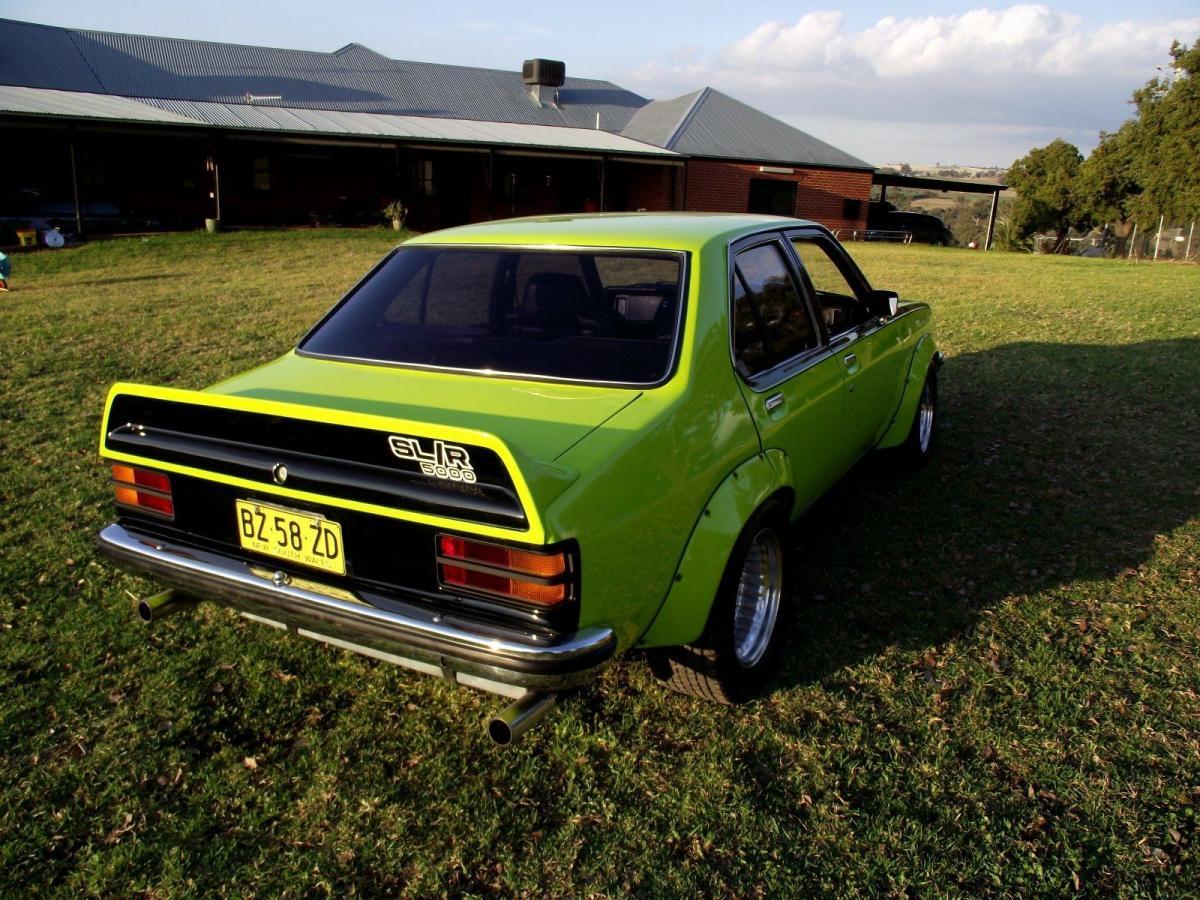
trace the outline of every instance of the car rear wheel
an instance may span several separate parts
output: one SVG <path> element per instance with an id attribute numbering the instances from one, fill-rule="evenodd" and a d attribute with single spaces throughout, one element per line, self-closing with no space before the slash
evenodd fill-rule
<path id="1" fill-rule="evenodd" d="M 788 598 L 786 547 L 787 517 L 782 504 L 772 503 L 762 508 L 745 528 L 732 553 L 713 604 L 705 630 L 696 643 L 658 651 L 652 659 L 653 670 L 672 689 L 707 700 L 725 704 L 741 703 L 762 692 L 776 669 Z"/>

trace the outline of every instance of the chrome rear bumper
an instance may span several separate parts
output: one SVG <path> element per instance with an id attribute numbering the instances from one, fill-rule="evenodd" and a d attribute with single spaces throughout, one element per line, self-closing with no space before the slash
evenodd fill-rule
<path id="1" fill-rule="evenodd" d="M 520 630 L 491 627 L 458 619 L 411 604 L 290 578 L 224 555 L 169 543 L 113 523 L 99 533 L 99 549 L 124 568 L 159 579 L 187 596 L 214 601 L 237 610 L 251 618 L 319 640 L 466 684 L 515 696 L 526 690 L 551 691 L 577 686 L 591 679 L 613 655 L 617 644 L 611 628 L 594 626 L 554 640 Z"/>

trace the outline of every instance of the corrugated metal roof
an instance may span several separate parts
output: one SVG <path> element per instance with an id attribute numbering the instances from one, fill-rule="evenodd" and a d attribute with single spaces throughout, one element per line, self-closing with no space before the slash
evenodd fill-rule
<path id="1" fill-rule="evenodd" d="M 121 99 L 174 112 L 210 126 L 325 133 L 374 134 L 390 137 L 424 136 L 431 140 L 466 140 L 639 153 L 653 152 L 648 143 L 685 155 L 873 170 L 873 166 L 710 87 L 678 98 L 651 102 L 608 81 L 571 78 L 558 90 L 558 106 L 543 107 L 534 102 L 517 72 L 392 60 L 356 43 L 328 53 L 59 28 L 0 19 L 0 84 L 109 97 L 117 106 L 94 101 L 40 98 L 39 103 L 83 103 L 81 115 L 123 119 Z M 534 132 L 509 133 L 501 124 L 583 131 L 572 139 L 545 132 L 533 142 Z M 641 144 L 606 146 L 598 135 L 608 132 Z M 271 108 L 247 101 L 248 95 L 279 98 Z M 477 133 L 495 137 L 449 137 L 473 132 L 465 123 L 477 123 Z M 437 127 L 423 123 L 434 118 L 455 123 Z"/>
<path id="2" fill-rule="evenodd" d="M 194 120 L 167 110 L 157 109 L 131 99 L 92 93 L 59 91 L 50 89 L 0 85 L 0 112 L 78 118 L 108 119 L 133 122 L 140 121 L 179 124 L 197 124 Z"/>
<path id="3" fill-rule="evenodd" d="M 667 156 L 677 155 L 671 151 L 601 130 L 502 122 L 281 107 L 151 99 L 141 99 L 141 103 L 154 108 L 180 114 L 204 124 L 258 130 L 306 132 L 334 135 L 374 136 L 460 143 L 506 144 L 555 149 L 570 149 L 596 152 Z"/>
<path id="4" fill-rule="evenodd" d="M 652 101 L 637 112 L 621 133 L 632 138 L 665 147 L 669 146 L 703 90 L 698 90 L 677 98 Z"/>
<path id="5" fill-rule="evenodd" d="M 428 117 L 173 100 L 124 98 L 98 94 L 0 85 L 0 113 L 154 122 L 210 128 L 215 127 L 312 135 L 370 137 L 456 143 L 517 146 L 530 148 L 669 157 L 676 156 L 670 151 L 602 130 Z"/>
<path id="6" fill-rule="evenodd" d="M 0 19 L 0 83 L 163 99 L 244 103 L 246 94 L 281 97 L 280 103 L 292 108 L 310 108 L 563 126 L 594 129 L 599 115 L 601 129 L 618 132 L 647 100 L 608 81 L 569 77 L 559 91 L 558 107 L 542 107 L 533 101 L 518 72 L 393 60 L 355 43 L 332 53 L 283 49 L 60 28 Z"/>
<path id="7" fill-rule="evenodd" d="M 626 136 L 664 146 L 683 155 L 805 165 L 874 170 L 874 166 L 748 105 L 710 87 L 697 92 L 667 101 L 654 101 L 638 113 L 622 133 Z"/>
<path id="8" fill-rule="evenodd" d="M 88 67 L 67 30 L 0 19 L 0 83 L 32 87 L 56 88 L 61 90 L 105 92 L 104 87 Z"/>

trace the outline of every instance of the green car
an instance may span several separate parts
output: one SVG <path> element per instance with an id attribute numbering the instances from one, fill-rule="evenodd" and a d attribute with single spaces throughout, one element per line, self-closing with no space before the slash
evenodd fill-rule
<path id="1" fill-rule="evenodd" d="M 111 462 L 119 518 L 100 533 L 100 547 L 116 562 L 171 588 L 138 604 L 146 622 L 209 598 L 268 625 L 509 697 L 514 701 L 489 724 L 494 739 L 510 742 L 552 706 L 556 692 L 584 684 L 616 656 L 636 648 L 651 651 L 654 667 L 675 689 L 733 703 L 761 692 L 776 664 L 789 614 L 787 527 L 865 453 L 889 447 L 904 464 L 921 463 L 932 449 L 938 366 L 929 307 L 874 290 L 828 230 L 811 222 L 762 216 L 683 214 L 601 214 L 489 222 L 423 235 L 391 251 L 284 357 L 199 392 L 119 383 L 109 393 L 100 438 L 101 454 Z"/>

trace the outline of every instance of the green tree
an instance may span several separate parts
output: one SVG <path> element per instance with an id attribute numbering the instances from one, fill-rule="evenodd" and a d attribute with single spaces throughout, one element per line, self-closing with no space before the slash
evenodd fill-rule
<path id="1" fill-rule="evenodd" d="M 1077 182 L 1083 158 L 1077 147 L 1059 138 L 1044 147 L 1036 148 L 1013 164 L 1007 174 L 1006 183 L 1018 193 L 1011 214 L 1012 223 L 1021 237 L 1027 237 L 1037 231 L 1053 231 L 1056 236 L 1056 244 L 1060 244 L 1072 227 L 1083 227 L 1090 221 L 1077 202 Z"/>
<path id="2" fill-rule="evenodd" d="M 1133 124 L 1131 120 L 1115 133 L 1102 133 L 1099 145 L 1081 165 L 1075 188 L 1077 208 L 1095 222 L 1127 221 L 1130 217 L 1132 203 L 1142 191 L 1136 174 L 1133 135 Z"/>
<path id="3" fill-rule="evenodd" d="M 1162 215 L 1177 221 L 1187 221 L 1200 216 L 1200 84 L 1200 39 L 1192 47 L 1176 42 L 1171 47 L 1171 73 L 1154 79 L 1133 94 L 1136 115 L 1114 133 L 1102 134 L 1100 144 L 1081 167 L 1076 189 L 1078 210 L 1095 220 L 1134 219 L 1148 225 Z"/>
<path id="4" fill-rule="evenodd" d="M 1176 42 L 1171 48 L 1172 74 L 1166 78 L 1155 78 L 1133 96 L 1138 111 L 1132 127 L 1133 171 L 1142 193 L 1130 201 L 1133 213 L 1146 221 L 1161 214 L 1178 222 L 1200 216 L 1200 77 L 1200 39 L 1191 47 Z"/>

